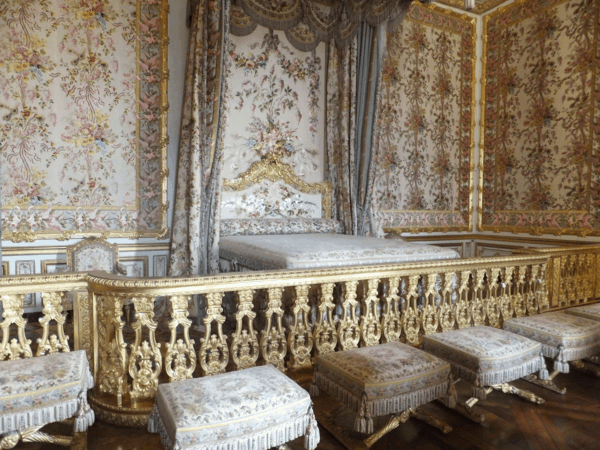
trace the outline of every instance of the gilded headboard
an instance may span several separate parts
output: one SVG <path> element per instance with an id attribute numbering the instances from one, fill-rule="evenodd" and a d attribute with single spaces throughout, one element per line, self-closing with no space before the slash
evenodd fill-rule
<path id="1" fill-rule="evenodd" d="M 224 179 L 221 212 L 222 219 L 273 218 L 323 218 L 330 219 L 332 215 L 332 188 L 329 182 L 323 182 L 307 183 L 295 174 L 291 166 L 281 161 L 279 157 L 272 154 L 255 163 L 249 169 L 234 180 Z"/>

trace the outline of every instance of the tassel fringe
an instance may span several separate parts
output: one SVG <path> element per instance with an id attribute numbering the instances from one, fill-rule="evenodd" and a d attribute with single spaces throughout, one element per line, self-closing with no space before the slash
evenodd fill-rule
<path id="1" fill-rule="evenodd" d="M 13 414 L 7 413 L 0 415 L 0 435 L 13 430 L 31 428 L 65 420 L 71 418 L 77 414 L 79 405 L 78 399 L 74 399 L 63 402 L 42 408 L 38 408 L 24 412 L 17 412 Z M 92 415 L 91 421 L 93 424 L 93 411 L 90 410 Z"/>
<path id="2" fill-rule="evenodd" d="M 309 407 L 305 415 L 259 432 L 228 440 L 223 440 L 215 443 L 186 447 L 187 450 L 234 450 L 263 449 L 281 446 L 304 435 L 304 445 L 306 450 L 312 450 L 316 449 L 320 439 L 319 431 L 312 407 Z M 148 423 L 148 432 L 159 433 L 162 443 L 166 450 L 182 450 L 181 443 L 168 434 L 160 416 L 158 409 L 155 404 L 150 415 Z"/>
<path id="3" fill-rule="evenodd" d="M 309 387 L 309 393 L 311 397 L 317 397 L 321 395 L 319 387 L 314 383 L 316 382 L 312 382 Z"/>
<path id="4" fill-rule="evenodd" d="M 471 369 L 458 364 L 452 363 L 453 374 L 456 378 L 460 378 L 478 387 L 500 384 L 512 381 L 546 368 L 543 358 L 536 357 L 519 365 L 501 369 L 482 372 L 475 372 Z"/>
<path id="5" fill-rule="evenodd" d="M 480 400 L 485 400 L 487 395 L 487 393 L 485 387 L 481 387 L 471 386 L 471 396 Z"/>
<path id="6" fill-rule="evenodd" d="M 95 416 L 94 412 L 90 407 L 87 401 L 87 392 L 82 392 L 79 396 L 78 402 L 79 404 L 78 409 L 75 420 L 74 429 L 75 432 L 83 432 L 87 430 L 93 424 L 95 420 Z"/>
<path id="7" fill-rule="evenodd" d="M 558 347 L 550 346 L 542 344 L 542 351 L 544 356 L 566 363 L 570 361 L 578 360 L 588 358 L 595 355 L 598 351 L 598 345 L 593 345 L 582 347 L 577 347 L 565 349 L 563 345 L 559 345 Z"/>

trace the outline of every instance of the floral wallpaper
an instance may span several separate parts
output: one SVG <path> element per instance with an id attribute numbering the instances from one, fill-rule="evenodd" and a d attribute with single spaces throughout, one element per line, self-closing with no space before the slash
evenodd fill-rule
<path id="1" fill-rule="evenodd" d="M 301 52 L 290 46 L 284 33 L 259 26 L 253 33 L 245 37 L 230 36 L 227 52 L 228 58 L 226 65 L 228 85 L 228 127 L 225 133 L 223 178 L 234 179 L 248 169 L 252 163 L 274 154 L 293 167 L 295 173 L 307 182 L 323 181 L 324 140 L 324 63 L 325 45 L 321 44 L 311 52 Z"/>
<path id="2" fill-rule="evenodd" d="M 532 0 L 525 3 L 520 1 L 501 9 L 487 18 L 485 23 L 487 38 L 485 69 L 486 84 L 485 88 L 483 169 L 480 192 L 482 206 L 479 219 L 482 230 L 581 235 L 600 235 L 600 73 L 598 66 L 600 55 L 600 3 L 596 0 Z"/>
<path id="3" fill-rule="evenodd" d="M 475 50 L 475 20 L 437 7 L 427 7 L 413 4 L 401 26 L 396 31 L 387 33 L 387 46 L 380 89 L 377 117 L 376 156 L 376 181 L 374 199 L 383 227 L 406 231 L 459 231 L 471 229 L 471 200 L 472 176 L 471 172 L 474 122 Z"/>
<path id="4" fill-rule="evenodd" d="M 158 236 L 166 234 L 166 79 L 164 75 L 166 60 L 160 45 L 166 37 L 167 0 L 14 0 L 0 4 L 0 127 L 2 214 L 3 237 L 16 241 L 43 238 L 67 238 L 72 235 L 137 236 Z"/>

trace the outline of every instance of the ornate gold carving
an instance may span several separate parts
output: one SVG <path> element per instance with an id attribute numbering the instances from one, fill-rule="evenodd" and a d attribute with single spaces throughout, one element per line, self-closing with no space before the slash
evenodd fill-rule
<path id="1" fill-rule="evenodd" d="M 25 333 L 25 328 L 27 321 L 23 316 L 24 312 L 23 305 L 24 294 L 16 294 L 12 295 L 6 294 L 0 296 L 4 311 L 2 315 L 4 319 L 0 324 L 2 331 L 2 341 L 0 345 L 0 360 L 14 360 L 33 356 L 30 345 L 32 340 L 27 339 Z M 14 324 L 17 328 L 16 332 L 17 338 L 10 339 L 10 326 Z"/>
<path id="2" fill-rule="evenodd" d="M 502 294 L 501 301 L 501 305 L 502 317 L 503 321 L 513 318 L 514 314 L 514 307 L 512 295 L 513 287 L 513 278 L 515 271 L 514 267 L 510 266 L 505 268 L 502 272 L 503 272 L 503 281 L 501 284 L 501 290 Z"/>
<path id="3" fill-rule="evenodd" d="M 261 333 L 261 339 L 260 344 L 263 357 L 267 363 L 272 364 L 280 370 L 284 372 L 285 368 L 284 358 L 287 352 L 287 345 L 286 338 L 282 323 L 283 314 L 282 303 L 282 298 L 283 288 L 270 288 L 268 291 L 268 301 L 266 314 L 266 327 Z M 276 319 L 276 323 L 273 323 L 273 319 Z"/>
<path id="4" fill-rule="evenodd" d="M 473 322 L 473 326 L 485 325 L 486 315 L 486 310 L 484 300 L 484 293 L 487 292 L 485 280 L 486 274 L 486 269 L 483 270 L 475 270 L 473 273 L 473 280 L 475 284 L 474 288 L 474 297 L 471 302 L 470 311 Z"/>
<path id="5" fill-rule="evenodd" d="M 200 340 L 200 344 L 199 359 L 204 375 L 211 375 L 224 373 L 229 359 L 229 350 L 224 336 L 222 330 L 222 326 L 226 319 L 222 314 L 222 303 L 223 291 L 206 294 L 207 314 L 203 321 L 206 327 L 205 337 Z M 212 333 L 212 325 L 215 321 L 217 329 L 217 334 Z"/>
<path id="6" fill-rule="evenodd" d="M 192 322 L 188 318 L 189 314 L 188 309 L 190 298 L 189 296 L 173 296 L 170 298 L 171 306 L 171 320 L 169 323 L 169 328 L 171 332 L 170 341 L 167 345 L 165 360 L 165 368 L 166 372 L 169 376 L 170 381 L 177 381 L 191 378 L 196 367 L 197 361 L 196 355 L 194 347 L 195 342 L 189 338 L 189 332 Z M 177 338 L 177 329 L 180 325 L 183 330 L 183 338 Z"/>
<path id="7" fill-rule="evenodd" d="M 378 293 L 379 279 L 369 279 L 367 283 L 367 295 L 363 296 L 363 304 L 360 327 L 362 342 L 364 346 L 371 346 L 379 344 L 381 338 L 382 332 L 377 310 L 379 303 Z"/>
<path id="8" fill-rule="evenodd" d="M 427 277 L 427 288 L 424 294 L 424 304 L 421 313 L 421 326 L 425 335 L 436 333 L 438 331 L 439 323 L 439 318 L 438 311 L 436 307 L 436 299 L 438 296 L 437 288 L 438 276 L 437 274 L 429 274 Z"/>
<path id="9" fill-rule="evenodd" d="M 453 304 L 452 295 L 455 290 L 456 276 L 456 272 L 446 272 L 444 275 L 444 287 L 441 293 L 441 301 L 439 309 L 439 321 L 442 332 L 449 331 L 455 329 L 456 319 L 455 307 Z"/>
<path id="10" fill-rule="evenodd" d="M 294 324 L 289 328 L 288 343 L 291 353 L 288 365 L 289 369 L 298 369 L 311 366 L 311 352 L 313 345 L 313 337 L 310 326 L 308 322 L 308 315 L 310 311 L 308 296 L 309 285 L 303 285 L 295 287 L 296 295 L 293 310 Z"/>
<path id="11" fill-rule="evenodd" d="M 313 334 L 315 345 L 316 354 L 325 354 L 335 351 L 337 343 L 337 335 L 332 315 L 335 307 L 333 293 L 335 283 L 325 283 L 320 285 L 321 296 L 318 308 L 318 317 Z"/>
<path id="12" fill-rule="evenodd" d="M 525 281 L 526 273 L 528 269 L 527 266 L 519 266 L 515 276 L 517 281 L 516 282 L 516 295 L 514 295 L 514 308 L 515 314 L 517 318 L 525 316 L 527 312 L 527 300 L 524 293 L 525 285 L 524 287 Z"/>
<path id="13" fill-rule="evenodd" d="M 106 296 L 98 298 L 99 331 L 98 344 L 99 361 L 98 374 L 98 388 L 100 392 L 111 394 L 117 398 L 117 405 L 122 406 L 123 395 L 129 390 L 126 377 L 128 361 L 127 348 L 123 335 L 124 322 L 121 320 L 123 304 L 122 298 L 117 297 Z"/>
<path id="14" fill-rule="evenodd" d="M 398 275 L 389 279 L 387 287 L 387 294 L 385 300 L 385 308 L 382 317 L 382 325 L 381 325 L 383 337 L 381 342 L 390 342 L 399 341 L 402 333 L 402 324 L 400 318 L 400 310 L 399 306 L 400 296 L 398 295 L 401 279 Z"/>
<path id="15" fill-rule="evenodd" d="M 237 311 L 235 315 L 236 321 L 236 330 L 233 336 L 230 349 L 233 360 L 238 370 L 255 366 L 257 360 L 259 355 L 259 347 L 257 333 L 253 328 L 253 321 L 257 314 L 252 311 L 254 290 L 245 290 L 237 292 Z M 244 318 L 247 322 L 247 329 L 243 327 Z"/>
<path id="16" fill-rule="evenodd" d="M 360 340 L 360 329 L 356 315 L 356 309 L 359 303 L 356 299 L 357 298 L 357 294 L 356 290 L 358 285 L 358 280 L 344 282 L 344 300 L 342 303 L 342 316 L 338 323 L 337 328 L 338 339 L 342 350 L 346 350 L 358 347 L 358 344 Z"/>
<path id="17" fill-rule="evenodd" d="M 63 308 L 62 304 L 65 296 L 63 292 L 42 292 L 43 306 L 43 317 L 39 319 L 43 327 L 43 336 L 37 340 L 38 346 L 36 356 L 61 352 L 69 352 L 68 336 L 65 336 L 64 328 L 64 324 L 66 320 L 66 314 L 63 314 Z M 58 335 L 54 334 L 49 336 L 49 324 L 53 319 L 56 323 L 56 326 Z"/>
<path id="18" fill-rule="evenodd" d="M 501 304 L 502 300 L 501 291 L 501 282 L 499 279 L 501 271 L 501 268 L 495 267 L 497 268 L 491 268 L 488 274 L 488 286 L 490 297 L 486 303 L 486 312 L 489 325 L 493 327 L 500 328 L 502 327 L 502 315 Z"/>
<path id="19" fill-rule="evenodd" d="M 258 183 L 266 179 L 275 182 L 281 180 L 293 187 L 304 193 L 317 194 L 322 194 L 322 207 L 325 218 L 331 218 L 332 212 L 332 188 L 331 183 L 327 182 L 313 183 L 307 183 L 295 174 L 290 166 L 282 161 L 278 155 L 270 154 L 264 158 L 256 162 L 244 173 L 239 176 L 234 180 L 223 179 L 223 188 L 238 191 Z"/>
<path id="20" fill-rule="evenodd" d="M 401 318 L 402 325 L 405 334 L 406 342 L 414 346 L 420 346 L 421 342 L 420 327 L 420 319 L 418 315 L 418 309 L 417 302 L 419 294 L 418 293 L 418 288 L 420 275 L 410 275 L 408 278 L 408 286 L 406 299 L 406 303 L 403 310 Z"/>
<path id="21" fill-rule="evenodd" d="M 139 399 L 151 398 L 155 395 L 158 385 L 158 377 L 161 372 L 162 366 L 161 344 L 156 342 L 155 332 L 158 324 L 153 320 L 154 316 L 154 297 L 139 297 L 137 296 L 132 298 L 136 313 L 136 321 L 131 325 L 135 332 L 135 341 L 131 349 L 128 368 L 132 379 L 130 395 L 132 402 L 136 402 Z M 142 342 L 144 326 L 147 330 L 148 334 L 148 339 Z"/>
<path id="22" fill-rule="evenodd" d="M 470 280 L 471 271 L 460 271 L 460 284 L 458 290 L 458 300 L 456 308 L 457 321 L 459 329 L 470 327 L 472 322 L 471 310 L 469 302 Z"/>

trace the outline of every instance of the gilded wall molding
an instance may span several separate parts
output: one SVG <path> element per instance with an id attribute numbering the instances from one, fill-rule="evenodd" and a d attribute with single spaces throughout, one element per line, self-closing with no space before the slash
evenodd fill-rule
<path id="1" fill-rule="evenodd" d="M 475 8 L 466 12 L 477 14 L 483 14 L 500 5 L 507 2 L 509 0 L 475 0 Z M 437 0 L 436 3 L 451 6 L 458 9 L 465 10 L 465 0 Z"/>

